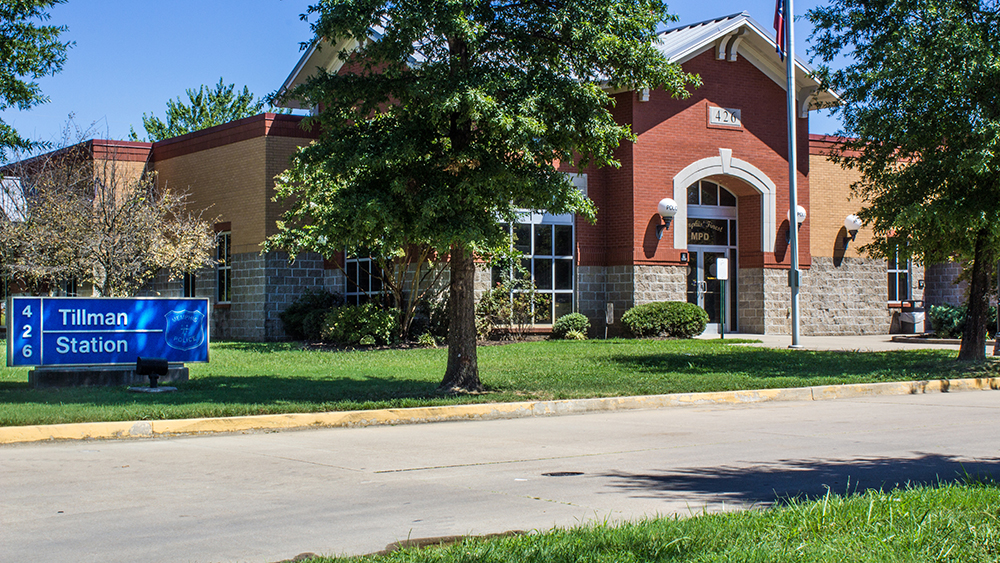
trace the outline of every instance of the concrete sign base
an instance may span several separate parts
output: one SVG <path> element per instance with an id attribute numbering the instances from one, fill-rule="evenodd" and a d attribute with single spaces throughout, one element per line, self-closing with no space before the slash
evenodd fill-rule
<path id="1" fill-rule="evenodd" d="M 29 371 L 29 383 L 34 389 L 60 387 L 149 385 L 149 377 L 135 374 L 135 366 L 93 366 L 89 367 L 37 368 Z M 189 369 L 180 365 L 171 365 L 166 375 L 162 376 L 158 380 L 160 384 L 186 382 L 189 378 Z"/>

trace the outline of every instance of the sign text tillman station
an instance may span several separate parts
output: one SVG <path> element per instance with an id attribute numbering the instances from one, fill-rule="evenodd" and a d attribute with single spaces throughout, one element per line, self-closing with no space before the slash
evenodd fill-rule
<path id="1" fill-rule="evenodd" d="M 139 356 L 163 358 L 171 362 L 208 362 L 208 299 L 15 297 L 8 300 L 7 366 L 69 366 L 134 364 Z"/>

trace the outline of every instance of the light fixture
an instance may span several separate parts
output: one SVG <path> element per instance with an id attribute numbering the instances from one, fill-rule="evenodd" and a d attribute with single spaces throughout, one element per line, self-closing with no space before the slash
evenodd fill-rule
<path id="1" fill-rule="evenodd" d="M 673 218 L 678 213 L 678 207 L 675 201 L 670 198 L 663 198 L 658 205 L 658 213 L 663 219 L 663 224 L 656 227 L 656 236 L 658 240 L 661 239 L 664 231 L 669 228 Z"/>
<path id="2" fill-rule="evenodd" d="M 844 251 L 848 248 L 850 242 L 856 240 L 857 234 L 863 223 L 856 215 L 851 214 L 845 217 L 844 226 L 850 236 L 844 238 Z"/>
<path id="3" fill-rule="evenodd" d="M 805 208 L 800 205 L 796 205 L 796 229 L 800 228 L 807 216 Z M 791 218 L 789 210 L 786 214 L 786 218 L 789 223 L 789 231 L 786 232 L 786 243 L 790 243 Z"/>

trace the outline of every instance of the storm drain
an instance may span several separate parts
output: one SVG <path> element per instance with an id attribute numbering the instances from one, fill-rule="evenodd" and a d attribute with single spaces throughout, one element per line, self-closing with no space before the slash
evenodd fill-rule
<path id="1" fill-rule="evenodd" d="M 553 472 L 543 473 L 542 476 L 555 477 L 562 477 L 579 476 L 584 474 L 582 472 L 572 471 L 563 471 L 559 472 Z"/>

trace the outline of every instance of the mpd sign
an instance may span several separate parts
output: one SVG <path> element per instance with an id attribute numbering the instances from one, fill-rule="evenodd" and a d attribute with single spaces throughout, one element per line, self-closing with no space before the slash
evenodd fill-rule
<path id="1" fill-rule="evenodd" d="M 8 300 L 7 315 L 7 366 L 64 366 L 134 364 L 139 356 L 164 358 L 171 362 L 208 362 L 208 299 L 15 297 Z"/>

